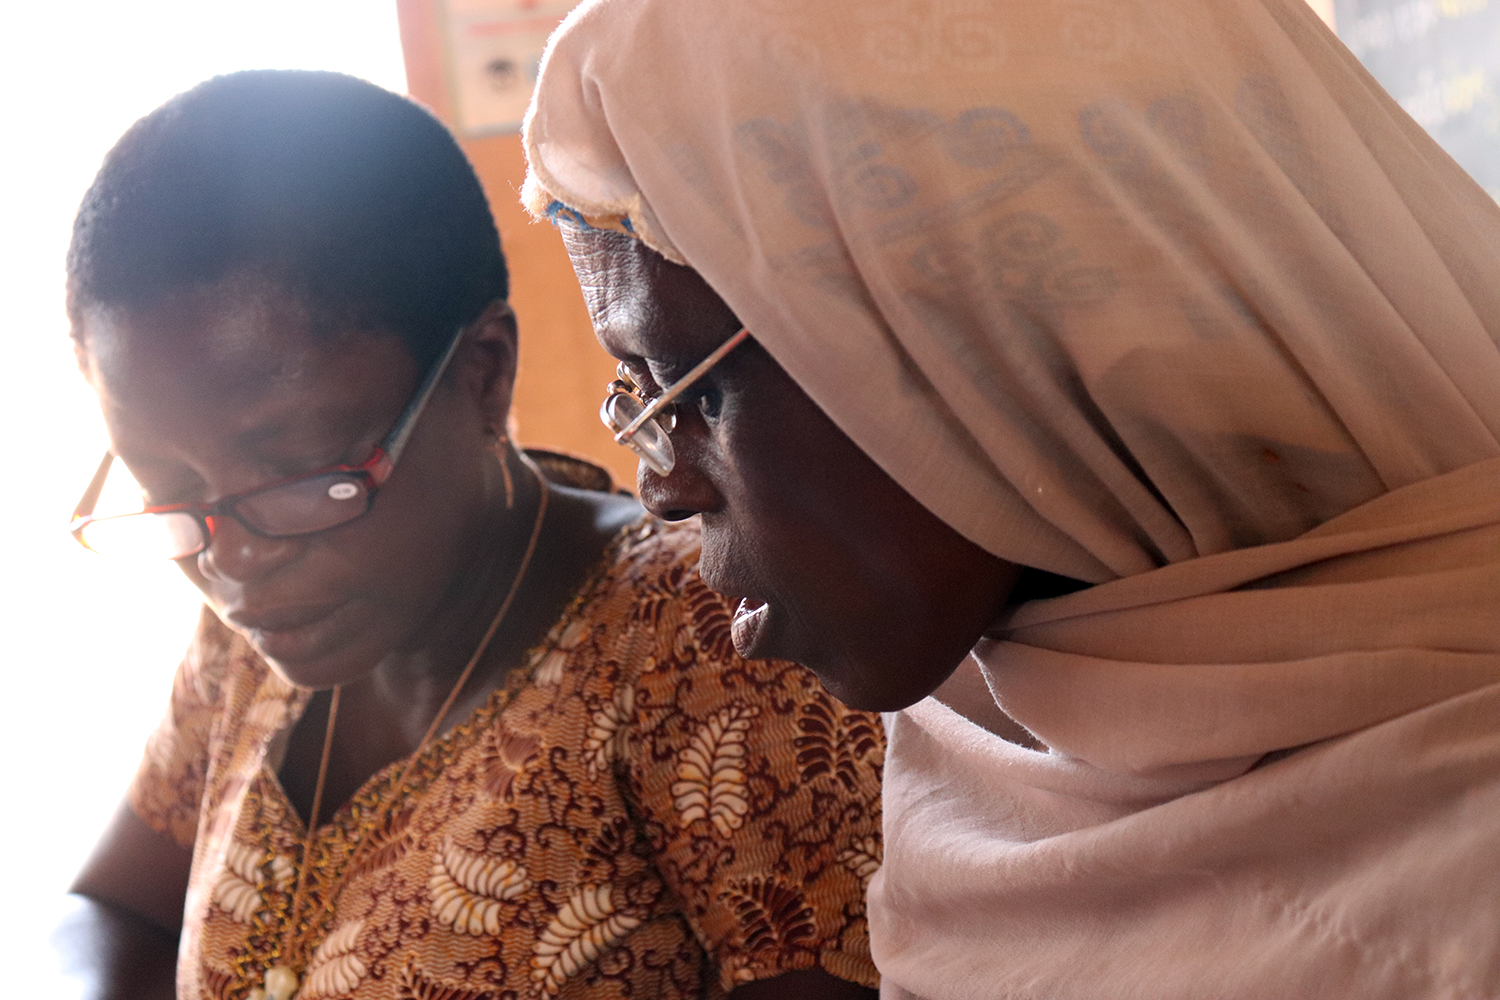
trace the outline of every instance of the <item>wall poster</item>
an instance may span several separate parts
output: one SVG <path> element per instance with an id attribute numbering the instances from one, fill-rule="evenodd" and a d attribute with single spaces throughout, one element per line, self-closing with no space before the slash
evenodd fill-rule
<path id="1" fill-rule="evenodd" d="M 474 137 L 518 131 L 529 102 L 547 37 L 574 5 L 575 0 L 441 0 L 440 6 L 455 125 L 463 136 Z"/>

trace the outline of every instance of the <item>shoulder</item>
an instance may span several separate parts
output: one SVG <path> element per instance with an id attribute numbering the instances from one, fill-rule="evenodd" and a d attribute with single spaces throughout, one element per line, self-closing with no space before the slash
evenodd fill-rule
<path id="1" fill-rule="evenodd" d="M 638 643 L 648 634 L 660 641 L 672 640 L 682 653 L 689 650 L 681 645 L 682 638 L 690 638 L 689 648 L 706 644 L 721 654 L 733 652 L 729 642 L 729 614 L 725 600 L 707 588 L 697 574 L 702 539 L 696 521 L 668 523 L 647 515 L 635 519 L 618 532 L 588 584 L 581 590 L 576 607 L 567 617 L 580 619 L 607 644 Z"/>
<path id="2" fill-rule="evenodd" d="M 654 583 L 658 587 L 668 587 L 675 593 L 682 593 L 696 581 L 698 563 L 702 548 L 701 527 L 696 519 L 677 522 L 665 522 L 647 514 L 622 531 L 617 558 L 618 568 L 633 581 Z"/>
<path id="3" fill-rule="evenodd" d="M 619 671 L 619 692 L 606 713 L 618 727 L 595 726 L 618 736 L 625 788 L 652 851 L 655 865 L 710 954 L 718 961 L 721 987 L 816 966 L 863 983 L 875 980 L 864 942 L 864 884 L 880 852 L 880 783 L 885 737 L 878 716 L 848 709 L 829 695 L 810 671 L 789 661 L 743 659 L 731 640 L 732 609 L 698 575 L 700 541 L 697 523 L 666 524 L 643 521 L 620 547 L 618 569 L 631 597 L 632 634 L 620 649 L 635 656 L 633 672 Z"/>

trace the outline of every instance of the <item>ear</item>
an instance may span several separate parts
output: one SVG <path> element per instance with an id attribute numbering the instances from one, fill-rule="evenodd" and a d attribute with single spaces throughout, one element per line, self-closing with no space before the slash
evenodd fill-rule
<path id="1" fill-rule="evenodd" d="M 489 304 L 465 331 L 465 341 L 455 362 L 458 383 L 477 401 L 487 425 L 497 429 L 505 429 L 511 403 L 517 367 L 517 325 L 515 316 L 507 301 L 496 299 Z"/>

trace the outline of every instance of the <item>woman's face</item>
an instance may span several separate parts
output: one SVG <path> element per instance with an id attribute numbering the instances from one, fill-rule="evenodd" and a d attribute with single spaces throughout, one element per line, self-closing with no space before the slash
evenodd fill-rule
<path id="1" fill-rule="evenodd" d="M 363 463 L 394 424 L 420 378 L 417 366 L 398 338 L 355 331 L 336 337 L 316 336 L 298 303 L 273 289 L 227 282 L 132 312 L 98 311 L 85 316 L 83 364 L 100 400 L 114 451 L 139 481 L 150 503 L 204 502 L 337 463 Z M 362 677 L 391 652 L 424 648 L 464 578 L 494 499 L 493 474 L 486 470 L 483 435 L 496 417 L 489 409 L 509 402 L 486 395 L 471 371 L 451 372 L 431 400 L 395 470 L 364 517 L 318 534 L 275 540 L 255 536 L 233 518 L 220 518 L 210 547 L 179 563 L 222 619 L 246 636 L 277 670 L 294 683 L 319 689 Z"/>
<path id="2" fill-rule="evenodd" d="M 701 570 L 706 583 L 727 596 L 742 599 L 733 634 L 742 655 L 793 659 L 813 669 L 836 696 L 857 708 L 891 710 L 923 698 L 945 680 L 1002 608 L 1018 570 L 968 542 L 919 504 L 854 445 L 753 340 L 734 350 L 682 399 L 672 439 L 678 460 L 670 476 L 660 477 L 642 465 L 639 475 L 640 498 L 656 515 L 673 519 L 701 513 L 704 543 Z M 564 228 L 564 237 L 601 342 L 649 390 L 669 385 L 738 329 L 738 319 L 695 271 L 670 263 L 632 238 L 615 233 Z"/>

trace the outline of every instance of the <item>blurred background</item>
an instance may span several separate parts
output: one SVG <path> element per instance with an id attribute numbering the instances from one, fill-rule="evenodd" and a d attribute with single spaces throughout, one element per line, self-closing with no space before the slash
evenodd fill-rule
<path id="1" fill-rule="evenodd" d="M 634 465 L 610 443 L 593 415 L 613 365 L 595 346 L 570 269 L 551 227 L 528 224 L 515 199 L 525 169 L 514 129 L 529 93 L 540 45 L 570 4 L 565 0 L 36 0 L 4 6 L 6 52 L 0 70 L 6 140 L 0 159 L 0 277 L 7 337 L 0 372 L 0 425 L 6 432 L 0 468 L 0 515 L 8 529 L 0 588 L 5 683 L 0 698 L 0 759 L 6 763 L 0 810 L 0 843 L 10 897 L 26 902 L 60 893 L 133 774 L 143 741 L 165 704 L 172 672 L 197 615 L 195 593 L 171 566 L 115 566 L 78 548 L 65 531 L 67 518 L 106 444 L 90 392 L 75 371 L 63 308 L 63 261 L 74 211 L 104 152 L 131 122 L 174 94 L 216 73 L 255 67 L 318 68 L 345 71 L 421 99 L 456 129 L 487 186 L 510 258 L 523 341 L 517 408 L 521 441 L 580 452 L 603 462 L 629 485 Z M 1500 198 L 1500 0 L 1310 0 L 1399 101 Z M 0 956 L 34 969 L 46 919 L 23 905 L 0 908 Z"/>

